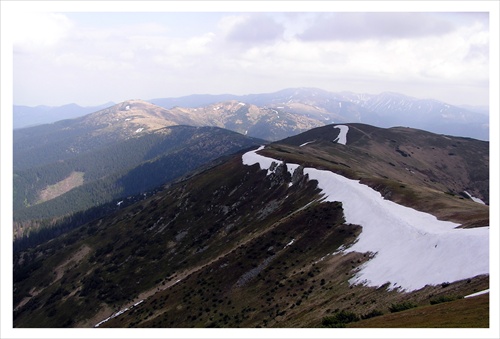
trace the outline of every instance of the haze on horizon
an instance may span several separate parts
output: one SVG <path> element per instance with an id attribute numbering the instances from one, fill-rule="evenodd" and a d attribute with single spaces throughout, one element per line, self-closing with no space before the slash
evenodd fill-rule
<path id="1" fill-rule="evenodd" d="M 387 91 L 396 92 L 422 99 L 430 98 L 456 105 L 489 105 L 489 61 L 490 37 L 488 12 L 451 12 L 427 12 L 339 12 L 330 4 L 326 12 L 318 12 L 305 7 L 303 11 L 287 12 L 285 5 L 282 12 L 213 12 L 158 11 L 142 12 L 91 12 L 47 11 L 35 6 L 32 12 L 20 11 L 12 22 L 13 70 L 13 104 L 33 106 L 41 105 L 56 106 L 71 103 L 88 106 L 134 99 L 177 97 L 193 94 L 244 94 L 272 92 L 291 87 L 314 87 L 333 92 L 348 91 L 375 94 Z"/>

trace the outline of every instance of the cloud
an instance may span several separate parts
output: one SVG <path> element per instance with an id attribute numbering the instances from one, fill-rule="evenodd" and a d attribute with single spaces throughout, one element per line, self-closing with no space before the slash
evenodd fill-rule
<path id="1" fill-rule="evenodd" d="M 42 12 L 32 13 L 27 12 L 13 22 L 12 32 L 14 52 L 19 52 L 32 51 L 41 48 L 52 47 L 68 36 L 73 24 L 65 15 L 57 13 L 46 13 Z"/>
<path id="2" fill-rule="evenodd" d="M 341 90 L 364 91 L 372 93 L 413 86 L 408 95 L 419 96 L 415 88 L 432 89 L 437 84 L 455 86 L 450 92 L 461 99 L 465 96 L 455 91 L 457 86 L 475 86 L 477 91 L 487 89 L 489 33 L 487 16 L 448 13 L 221 13 L 216 16 L 209 16 L 211 22 L 203 21 L 203 14 L 197 16 L 178 14 L 174 17 L 131 15 L 118 15 L 106 20 L 104 14 L 97 18 L 93 14 L 58 16 L 50 16 L 59 29 L 45 34 L 47 44 L 14 56 L 14 70 L 16 87 L 15 96 L 19 104 L 26 104 L 30 97 L 35 104 L 47 104 L 39 98 L 51 98 L 65 104 L 71 99 L 83 105 L 85 101 L 95 104 L 111 100 L 118 101 L 134 97 L 146 98 L 185 95 L 196 93 L 231 93 L 242 94 L 277 90 L 287 87 L 317 87 L 334 91 Z M 67 18 L 71 19 L 69 26 L 65 24 Z"/>
<path id="3" fill-rule="evenodd" d="M 454 26 L 446 19 L 432 13 L 380 13 L 334 13 L 318 14 L 317 20 L 314 21 L 311 26 L 307 28 L 301 33 L 296 36 L 300 39 L 306 41 L 344 40 L 348 41 L 352 41 L 372 39 L 390 39 L 413 38 L 446 34 L 454 30 Z"/>
<path id="4" fill-rule="evenodd" d="M 239 18 L 233 18 L 226 36 L 226 40 L 230 42 L 235 42 L 239 43 L 252 44 L 275 41 L 283 37 L 284 27 L 278 23 L 270 16 L 260 13 L 237 17 Z"/>

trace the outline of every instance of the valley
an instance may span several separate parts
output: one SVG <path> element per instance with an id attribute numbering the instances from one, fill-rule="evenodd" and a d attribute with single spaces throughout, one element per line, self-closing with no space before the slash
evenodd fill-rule
<path id="1" fill-rule="evenodd" d="M 415 316 L 409 326 L 394 321 L 391 309 L 410 306 L 417 312 L 438 300 L 449 301 L 434 309 L 451 309 L 462 302 L 464 296 L 489 288 L 489 205 L 475 202 L 466 192 L 488 203 L 488 143 L 466 138 L 443 136 L 408 128 L 384 129 L 362 124 L 344 124 L 319 127 L 265 146 L 256 151 L 242 150 L 167 186 L 142 200 L 128 204 L 73 229 L 49 242 L 14 253 L 14 327 L 162 327 L 166 328 L 217 327 L 289 327 L 362 326 L 365 321 L 374 328 L 396 323 L 403 327 L 432 326 Z M 354 315 L 363 320 L 351 323 L 336 323 L 339 316 Z M 439 324 L 444 327 L 456 327 L 461 318 L 457 314 L 446 323 Z M 476 312 L 487 313 L 488 303 L 483 296 Z M 479 327 L 488 326 L 484 321 L 473 323 Z"/>

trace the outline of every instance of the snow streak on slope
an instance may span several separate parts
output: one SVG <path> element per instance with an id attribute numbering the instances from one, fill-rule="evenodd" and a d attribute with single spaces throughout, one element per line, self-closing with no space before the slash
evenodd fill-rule
<path id="1" fill-rule="evenodd" d="M 361 267 L 350 283 L 355 284 L 361 283 L 371 286 L 381 286 L 390 282 L 390 289 L 399 289 L 409 291 L 420 289 L 427 285 L 435 285 L 445 282 L 451 282 L 489 273 L 489 227 L 466 229 L 457 229 L 458 224 L 438 220 L 432 215 L 414 210 L 384 199 L 378 192 L 363 184 L 328 171 L 305 167 L 304 174 L 309 174 L 309 180 L 318 180 L 318 186 L 322 191 L 325 201 L 342 201 L 346 222 L 362 226 L 362 231 L 359 237 L 351 247 L 342 250 L 346 253 L 355 251 L 361 253 L 370 252 L 376 255 Z M 256 150 L 244 154 L 242 160 L 245 165 L 259 164 L 262 169 L 269 169 L 271 163 L 279 161 L 256 154 Z M 286 163 L 290 172 L 294 171 L 299 165 Z"/>
<path id="2" fill-rule="evenodd" d="M 481 199 L 474 197 L 469 193 L 466 191 L 463 192 L 469 197 L 469 198 L 475 202 L 485 205 L 485 204 Z"/>
<path id="3" fill-rule="evenodd" d="M 334 126 L 334 128 L 340 129 L 339 135 L 337 137 L 333 142 L 339 143 L 345 145 L 346 145 L 347 141 L 347 133 L 349 129 L 349 127 L 345 125 L 336 125 L 338 126 Z"/>

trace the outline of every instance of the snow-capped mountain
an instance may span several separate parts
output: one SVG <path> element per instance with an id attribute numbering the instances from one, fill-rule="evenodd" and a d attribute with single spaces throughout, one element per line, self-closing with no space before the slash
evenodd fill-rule
<path id="1" fill-rule="evenodd" d="M 181 115 L 175 117 L 173 123 L 170 115 L 166 113 L 164 118 L 172 123 L 200 126 L 204 124 L 231 129 L 240 133 L 248 132 L 252 136 L 274 141 L 302 132 L 310 128 L 332 123 L 364 123 L 382 127 L 403 126 L 422 129 L 436 133 L 457 136 L 469 137 L 482 140 L 489 140 L 489 119 L 486 108 L 479 108 L 477 113 L 473 107 L 459 107 L 431 99 L 419 99 L 396 93 L 386 92 L 379 94 L 364 94 L 348 92 L 335 93 L 313 88 L 289 88 L 277 92 L 242 95 L 223 94 L 219 95 L 193 95 L 175 98 L 160 98 L 147 100 L 155 106 L 160 106 L 168 111 L 189 115 L 189 118 Z M 226 111 L 220 109 L 216 112 L 211 111 L 214 106 L 233 106 L 242 103 L 271 113 L 261 120 L 253 122 L 234 118 L 234 106 Z M 50 108 L 51 111 L 58 113 L 59 120 L 70 118 L 83 114 L 81 109 L 75 110 L 71 104 L 58 108 Z M 28 107 L 14 106 L 14 120 L 23 119 L 28 120 L 27 116 L 21 118 L 21 113 L 30 111 Z M 32 113 L 33 117 L 31 124 L 41 123 Z M 273 115 L 275 111 L 281 112 L 280 119 Z M 200 112 L 210 113 L 210 118 L 201 115 Z M 261 134 L 251 134 L 252 128 Z M 48 122 L 57 121 L 53 116 Z M 118 105 L 127 105 L 126 101 Z"/>
<path id="2" fill-rule="evenodd" d="M 323 124 L 356 122 L 369 124 L 381 127 L 403 126 L 421 129 L 441 134 L 469 137 L 484 140 L 489 140 L 489 119 L 483 108 L 481 112 L 475 112 L 469 109 L 452 105 L 432 99 L 420 99 L 397 93 L 385 92 L 378 94 L 367 94 L 347 92 L 334 93 L 314 88 L 291 88 L 272 93 L 237 96 L 229 96 L 231 99 L 263 107 L 270 107 L 276 109 L 283 109 L 290 113 L 314 119 Z M 154 99 L 153 102 L 167 108 L 173 103 L 167 99 Z M 189 97 L 185 97 L 185 100 L 177 99 L 177 103 L 183 102 L 189 108 Z M 213 100 L 227 98 L 228 96 L 212 96 Z M 204 96 L 204 103 L 209 102 L 211 96 Z"/>
<path id="3" fill-rule="evenodd" d="M 407 127 L 381 128 L 364 124 L 352 123 L 321 126 L 254 150 L 244 150 L 158 192 L 154 195 L 89 222 L 51 241 L 14 255 L 14 327 L 302 327 L 321 327 L 330 325 L 347 326 L 344 315 L 361 324 L 368 318 L 379 328 L 390 323 L 385 314 L 402 308 L 417 307 L 416 313 L 404 312 L 406 325 L 412 327 L 431 326 L 417 315 L 425 311 L 426 322 L 437 311 L 449 326 L 488 327 L 488 296 L 461 299 L 489 288 L 489 142 L 472 139 L 440 135 Z M 477 322 L 469 323 L 465 315 L 478 314 Z"/>
<path id="4" fill-rule="evenodd" d="M 345 99 L 360 106 L 378 114 L 389 124 L 400 124 L 432 131 L 432 128 L 423 128 L 432 124 L 440 125 L 448 123 L 453 124 L 483 124 L 488 125 L 488 118 L 483 114 L 472 112 L 466 109 L 451 105 L 432 99 L 419 99 L 396 93 L 389 92 L 385 92 L 377 95 L 347 93 L 343 93 Z"/>

